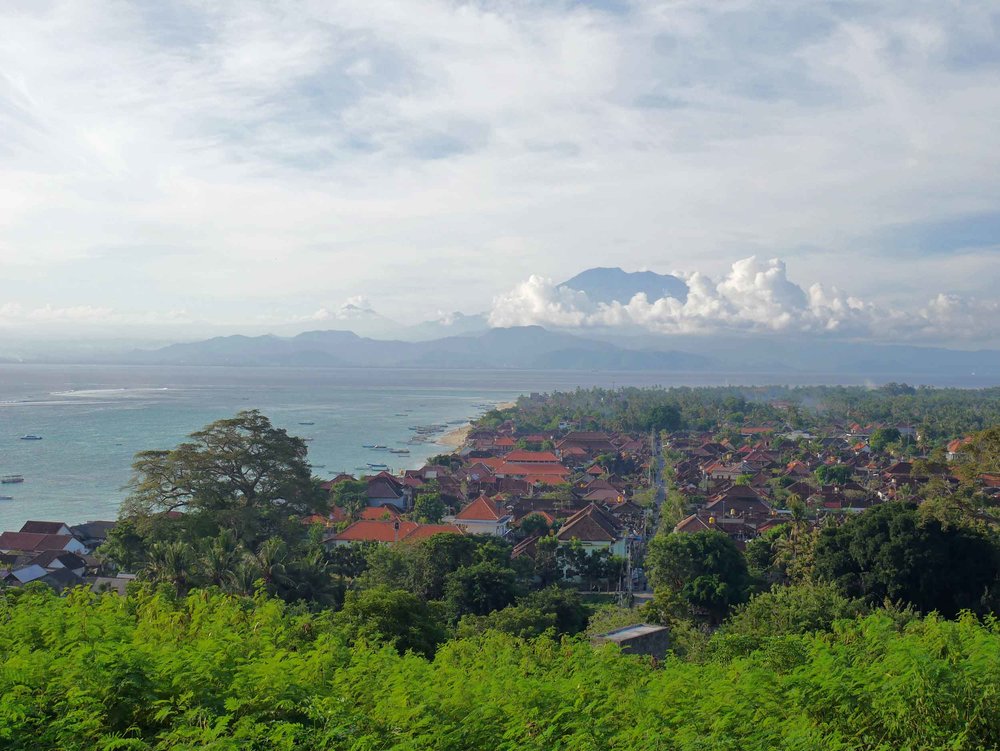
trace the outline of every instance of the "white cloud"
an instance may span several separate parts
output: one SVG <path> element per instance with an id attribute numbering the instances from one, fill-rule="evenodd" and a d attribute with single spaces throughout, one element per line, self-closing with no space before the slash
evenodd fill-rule
<path id="1" fill-rule="evenodd" d="M 816 282 L 805 289 L 788 278 L 784 260 L 750 257 L 733 263 L 728 273 L 718 281 L 700 272 L 682 274 L 689 288 L 685 302 L 669 296 L 651 301 L 641 292 L 630 300 L 596 304 L 583 292 L 568 289 L 542 277 L 534 275 L 509 292 L 495 298 L 489 321 L 494 326 L 542 325 L 561 328 L 621 328 L 668 334 L 687 334 L 726 331 L 808 333 L 851 338 L 896 341 L 920 339 L 929 341 L 1000 342 L 1000 303 L 940 294 L 919 310 L 906 311 L 865 301 Z"/>
<path id="2" fill-rule="evenodd" d="M 357 0 L 334 2 L 115 3 L 110 0 L 53 1 L 0 6 L 0 279 L 25 305 L 164 310 L 182 307 L 214 321 L 251 320 L 262 307 L 317 309 L 328 300 L 365 293 L 391 316 L 429 315 L 438 307 L 479 311 L 494 293 L 533 272 L 562 279 L 587 266 L 615 264 L 635 268 L 690 267 L 718 277 L 733 256 L 754 254 L 789 258 L 828 288 L 797 301 L 762 268 L 698 299 L 708 312 L 634 311 L 655 320 L 681 317 L 689 327 L 716 311 L 763 327 L 809 319 L 798 309 L 830 308 L 817 319 L 848 330 L 860 314 L 828 289 L 835 284 L 870 299 L 906 294 L 912 308 L 937 294 L 936 280 L 951 274 L 946 294 L 989 294 L 997 245 L 964 254 L 962 275 L 952 270 L 948 253 L 932 258 L 900 242 L 877 239 L 886 226 L 944 223 L 995 210 L 1000 189 L 1000 84 L 995 53 L 998 26 L 989 5 L 925 1 L 831 6 L 747 1 L 624 4 L 620 13 L 574 3 Z M 102 263 L 107 248 L 127 249 L 122 263 Z M 77 285 L 83 263 L 90 283 Z"/>
<path id="3" fill-rule="evenodd" d="M 60 307 L 48 304 L 35 308 L 27 307 L 18 303 L 5 303 L 0 306 L 0 328 L 15 329 L 31 326 L 46 328 L 69 326 L 73 328 L 113 327 L 141 327 L 156 326 L 177 327 L 197 322 L 184 310 L 158 312 L 148 311 L 131 312 L 117 311 L 109 307 L 80 306 Z"/>

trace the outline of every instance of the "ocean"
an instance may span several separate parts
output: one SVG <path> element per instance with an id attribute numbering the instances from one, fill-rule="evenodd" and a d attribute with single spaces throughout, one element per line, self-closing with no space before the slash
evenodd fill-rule
<path id="1" fill-rule="evenodd" d="M 318 476 L 326 477 L 382 461 L 396 470 L 421 466 L 427 457 L 451 449 L 434 443 L 408 445 L 414 424 L 450 423 L 450 428 L 481 414 L 488 406 L 509 401 L 521 394 L 589 386 L 722 385 L 729 383 L 788 383 L 788 377 L 757 374 L 741 379 L 728 375 L 551 371 L 336 369 L 34 365 L 0 365 L 0 475 L 22 474 L 24 483 L 0 485 L 0 495 L 14 498 L 0 501 L 0 530 L 17 530 L 28 519 L 78 522 L 116 517 L 130 477 L 134 453 L 151 449 L 169 449 L 206 424 L 245 409 L 260 409 L 276 425 L 309 440 L 309 458 Z M 363 443 L 410 449 L 408 456 L 362 448 Z M 23 434 L 40 435 L 42 441 L 19 440 Z M 803 383 L 824 382 L 818 375 L 800 379 Z"/>

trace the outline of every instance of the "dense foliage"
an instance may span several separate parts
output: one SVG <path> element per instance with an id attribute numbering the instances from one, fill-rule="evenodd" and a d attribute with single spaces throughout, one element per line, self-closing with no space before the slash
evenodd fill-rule
<path id="1" fill-rule="evenodd" d="M 517 404 L 517 424 L 526 430 L 555 429 L 570 422 L 582 429 L 611 429 L 631 431 L 680 428 L 715 431 L 724 426 L 754 425 L 773 421 L 787 422 L 798 429 L 827 425 L 833 420 L 864 425 L 877 422 L 912 425 L 927 444 L 936 444 L 1000 424 L 1000 388 L 980 389 L 913 387 L 902 384 L 888 384 L 879 388 L 835 386 L 766 387 L 709 387 L 585 389 L 548 395 L 543 399 L 521 397 Z M 900 438 L 894 427 L 878 434 L 875 441 L 888 443 Z M 500 422 L 506 415 L 498 412 L 486 421 Z"/>
<path id="2" fill-rule="evenodd" d="M 701 662 L 669 658 L 658 668 L 645 659 L 621 656 L 612 645 L 596 649 L 579 640 L 521 639 L 493 631 L 445 643 L 432 660 L 367 641 L 350 617 L 309 614 L 262 595 L 250 600 L 200 591 L 179 600 L 164 593 L 138 592 L 127 599 L 78 591 L 65 598 L 32 589 L 0 595 L 0 746 L 11 751 L 118 749 L 309 749 L 580 750 L 829 749 L 987 749 L 1000 745 L 1000 628 L 995 621 L 902 618 L 882 611 L 856 621 L 839 621 L 830 632 L 775 636 L 758 649 L 737 656 L 723 649 Z"/>
<path id="3" fill-rule="evenodd" d="M 963 609 L 983 613 L 997 610 L 1000 603 L 1000 551 L 996 536 L 968 526 L 944 526 L 938 519 L 922 517 L 915 504 L 885 503 L 849 520 L 841 526 L 831 526 L 821 531 L 815 546 L 815 571 L 817 579 L 835 582 L 846 594 L 877 603 L 886 600 L 908 604 L 924 612 L 936 611 L 952 617 Z"/>

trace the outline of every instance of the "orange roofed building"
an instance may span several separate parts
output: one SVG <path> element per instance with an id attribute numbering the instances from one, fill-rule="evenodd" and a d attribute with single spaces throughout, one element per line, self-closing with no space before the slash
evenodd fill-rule
<path id="1" fill-rule="evenodd" d="M 507 535 L 513 515 L 500 503 L 483 495 L 481 495 L 465 507 L 453 518 L 454 524 L 460 527 L 469 534 L 502 536 Z"/>
<path id="2" fill-rule="evenodd" d="M 375 520 L 363 519 L 353 523 L 342 531 L 326 538 L 324 542 L 329 546 L 348 545 L 355 542 L 372 542 L 388 544 L 404 541 L 413 542 L 441 533 L 448 534 L 464 534 L 460 528 L 452 524 L 421 524 L 412 521 L 396 519 L 388 520 Z"/>

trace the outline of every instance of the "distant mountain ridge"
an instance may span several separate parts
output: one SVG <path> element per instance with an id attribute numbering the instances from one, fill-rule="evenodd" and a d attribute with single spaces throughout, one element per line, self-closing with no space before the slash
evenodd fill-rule
<path id="1" fill-rule="evenodd" d="M 586 339 L 569 334 L 553 332 L 538 326 L 490 329 L 482 333 L 415 342 L 364 338 L 348 331 L 330 330 L 304 332 L 294 337 L 260 336 L 229 336 L 173 345 L 150 351 L 134 351 L 124 357 L 124 361 L 137 364 L 324 367 L 388 367 L 647 370 L 690 370 L 710 367 L 713 361 L 705 356 L 673 351 L 622 348 L 612 343 Z"/>

